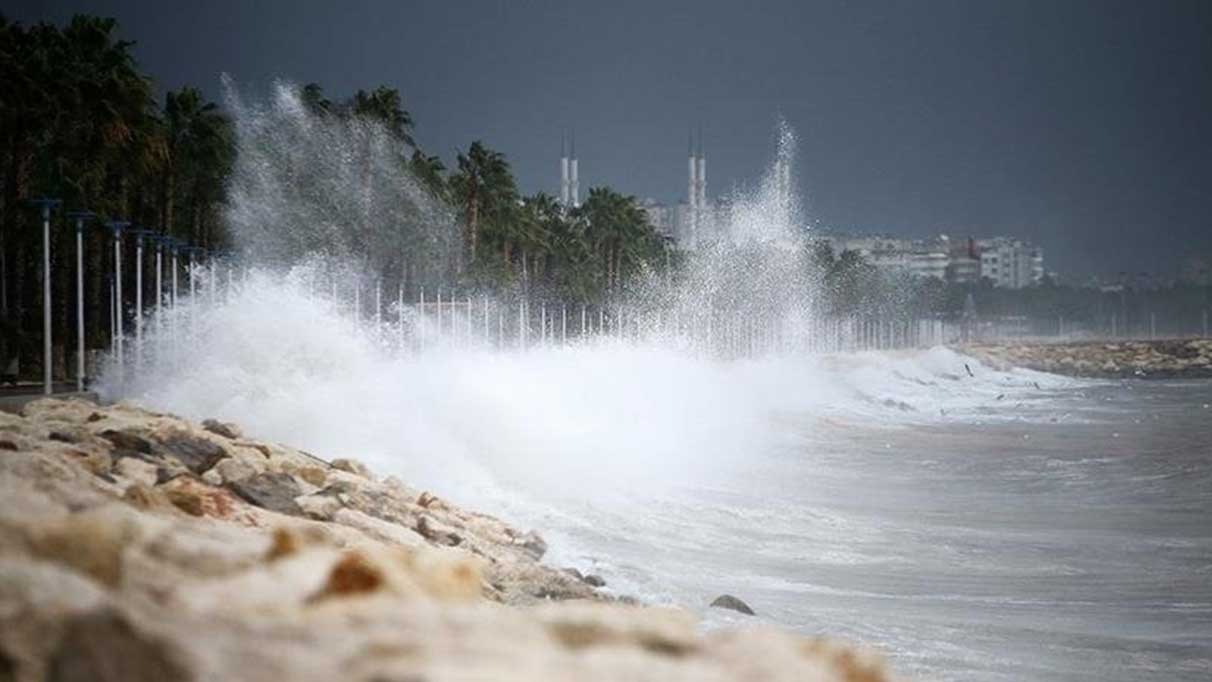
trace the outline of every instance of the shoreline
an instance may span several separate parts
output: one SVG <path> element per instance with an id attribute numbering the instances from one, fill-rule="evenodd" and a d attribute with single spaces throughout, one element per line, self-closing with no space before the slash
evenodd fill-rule
<path id="1" fill-rule="evenodd" d="M 1022 368 L 1082 378 L 1111 379 L 1201 379 L 1212 378 L 1212 338 L 1183 338 L 1152 340 L 1094 340 L 1047 342 L 1009 342 L 968 344 L 957 346 L 957 351 L 971 356 L 997 369 Z"/>
<path id="2" fill-rule="evenodd" d="M 538 533 L 459 507 L 393 477 L 379 478 L 354 459 L 325 460 L 300 450 L 244 437 L 236 425 L 208 420 L 200 424 L 126 404 L 103 406 L 82 400 L 41 399 L 27 404 L 19 416 L 0 412 L 0 674 L 12 680 L 235 680 L 426 679 L 625 679 L 642 672 L 659 679 L 762 679 L 870 682 L 889 679 L 881 656 L 865 649 L 764 627 L 702 632 L 695 615 L 682 609 L 646 606 L 608 591 L 599 577 L 545 564 L 546 543 Z"/>

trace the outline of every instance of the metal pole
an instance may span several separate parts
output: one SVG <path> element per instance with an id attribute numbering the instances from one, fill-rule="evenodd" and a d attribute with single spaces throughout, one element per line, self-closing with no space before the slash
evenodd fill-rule
<path id="1" fill-rule="evenodd" d="M 95 215 L 86 211 L 78 211 L 68 214 L 76 219 L 76 266 L 77 270 L 76 285 L 77 347 L 77 360 L 76 383 L 78 392 L 83 392 L 84 388 L 85 358 L 85 329 L 83 285 L 84 276 L 83 269 L 83 243 L 84 221 L 91 218 Z"/>
<path id="2" fill-rule="evenodd" d="M 398 345 L 401 350 L 404 348 L 404 310 L 403 287 L 401 284 L 398 289 L 397 307 L 398 313 L 398 328 L 397 332 L 398 340 Z"/>
<path id="3" fill-rule="evenodd" d="M 519 347 L 524 350 L 526 346 L 525 321 L 525 302 L 519 302 Z"/>
<path id="4" fill-rule="evenodd" d="M 566 345 L 567 339 L 567 309 L 566 304 L 562 304 L 561 311 L 561 343 Z"/>
<path id="5" fill-rule="evenodd" d="M 123 333 L 123 302 L 122 279 L 121 248 L 121 230 L 130 223 L 119 221 L 110 222 L 114 232 L 114 256 L 115 278 L 115 317 L 116 359 L 120 372 L 124 362 Z"/>
<path id="6" fill-rule="evenodd" d="M 85 335 L 84 330 L 83 277 L 83 217 L 78 217 L 76 225 L 77 269 L 77 289 L 76 294 L 77 302 L 77 392 L 83 392 L 84 388 L 85 355 L 84 340 Z"/>
<path id="7" fill-rule="evenodd" d="M 136 309 L 135 313 L 136 331 L 136 350 L 135 355 L 136 369 L 141 368 L 142 360 L 143 304 L 143 285 L 142 281 L 144 233 L 139 231 L 136 238 Z"/>
<path id="8" fill-rule="evenodd" d="M 163 303 L 164 295 L 162 278 L 162 266 L 163 260 L 162 256 L 163 246 L 163 239 L 157 239 L 156 252 L 156 304 L 157 324 L 162 324 Z"/>
<path id="9" fill-rule="evenodd" d="M 198 300 L 196 287 L 197 265 L 195 261 L 195 257 L 198 251 L 197 248 L 190 248 L 187 253 L 188 257 L 187 273 L 189 278 L 190 303 L 189 308 L 190 327 L 191 333 L 196 334 L 197 329 Z"/>
<path id="10" fill-rule="evenodd" d="M 422 350 L 425 344 L 425 298 L 423 286 L 419 291 L 419 313 L 418 326 L 419 344 Z"/>
<path id="11" fill-rule="evenodd" d="M 52 336 L 52 300 L 50 260 L 51 241 L 50 236 L 50 214 L 52 209 L 59 205 L 60 200 L 43 198 L 30 202 L 41 207 L 41 214 L 43 222 L 43 288 L 44 318 L 43 322 L 44 342 L 43 372 L 44 376 L 44 394 L 49 395 L 53 393 Z"/>

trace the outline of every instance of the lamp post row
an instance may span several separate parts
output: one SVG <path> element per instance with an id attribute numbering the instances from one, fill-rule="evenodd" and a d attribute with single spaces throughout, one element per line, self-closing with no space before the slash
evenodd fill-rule
<path id="1" fill-rule="evenodd" d="M 135 339 L 137 347 L 141 347 L 143 338 L 143 255 L 145 238 L 155 242 L 155 279 L 157 295 L 156 314 L 163 313 L 165 293 L 163 287 L 163 252 L 166 247 L 170 252 L 172 265 L 170 306 L 175 306 L 177 299 L 177 268 L 179 251 L 195 257 L 206 253 L 204 249 L 189 246 L 172 237 L 144 229 L 133 229 L 132 233 L 136 236 L 135 303 Z M 53 393 L 51 253 L 50 224 L 52 211 L 61 205 L 60 199 L 40 198 L 28 202 L 40 209 L 43 232 L 43 390 L 47 396 Z M 78 391 L 84 391 L 85 343 L 84 277 L 84 231 L 89 223 L 98 219 L 98 215 L 85 209 L 65 213 L 67 218 L 74 220 L 76 241 L 76 330 L 77 356 L 76 387 Z M 124 355 L 124 321 L 122 311 L 123 290 L 122 273 L 122 232 L 131 227 L 131 222 L 114 220 L 99 226 L 111 230 L 114 240 L 113 263 L 114 267 L 113 292 L 115 307 L 113 326 L 115 360 L 121 369 Z M 191 291 L 195 283 L 191 274 Z M 136 357 L 136 365 L 140 364 L 140 358 Z"/>

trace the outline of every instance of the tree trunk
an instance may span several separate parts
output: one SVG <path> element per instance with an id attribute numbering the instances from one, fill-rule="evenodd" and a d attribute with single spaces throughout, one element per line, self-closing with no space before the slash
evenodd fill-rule
<path id="1" fill-rule="evenodd" d="M 465 242 L 465 254 L 460 258 L 459 273 L 461 274 L 465 267 L 469 267 L 474 263 L 478 228 L 478 184 L 472 179 L 469 184 Z"/>
<path id="2" fill-rule="evenodd" d="M 528 281 L 529 277 L 528 268 L 528 251 L 524 246 L 521 251 L 521 279 L 523 287 L 523 291 L 528 293 L 529 291 Z"/>

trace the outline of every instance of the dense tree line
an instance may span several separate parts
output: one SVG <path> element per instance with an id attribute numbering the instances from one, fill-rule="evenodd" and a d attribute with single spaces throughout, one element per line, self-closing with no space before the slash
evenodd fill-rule
<path id="1" fill-rule="evenodd" d="M 493 291 L 518 290 L 530 296 L 555 297 L 571 301 L 595 301 L 620 293 L 636 275 L 665 267 L 672 246 L 656 232 L 634 198 L 604 187 L 592 188 L 584 204 L 574 208 L 563 207 L 551 196 L 541 192 L 528 196 L 521 195 L 506 157 L 479 140 L 457 153 L 455 167 L 448 170 L 438 157 L 427 154 L 413 139 L 413 117 L 403 108 L 398 91 L 383 86 L 369 93 L 360 91 L 342 102 L 329 101 L 320 85 L 311 82 L 301 89 L 301 100 L 315 117 L 375 121 L 408 150 L 399 161 L 433 198 L 452 210 L 460 232 L 457 249 L 436 280 L 452 287 Z M 384 274 L 396 273 L 410 293 L 420 283 L 436 281 L 432 278 L 413 278 L 409 272 L 441 261 L 440 255 L 413 240 L 402 249 L 399 261 L 379 264 Z"/>
<path id="2" fill-rule="evenodd" d="M 131 53 L 131 43 L 116 38 L 116 21 L 79 15 L 62 28 L 47 24 L 23 26 L 0 17 L 0 315 L 3 319 L 3 359 L 7 366 L 16 349 L 21 349 L 23 372 L 39 360 L 31 348 L 40 334 L 41 288 L 41 234 L 37 214 L 28 206 L 31 197 L 56 197 L 70 210 L 88 209 L 98 216 L 93 226 L 117 219 L 200 246 L 218 248 L 225 242 L 218 212 L 231 159 L 230 122 L 194 88 L 183 88 L 157 101 L 150 79 L 140 72 Z M 52 225 L 52 255 L 55 352 L 61 372 L 64 344 L 75 323 L 71 295 L 74 273 L 74 226 L 59 213 Z M 88 230 L 89 310 L 104 310 L 107 230 Z M 89 326 L 90 346 L 100 345 L 106 326 L 94 318 Z"/>

